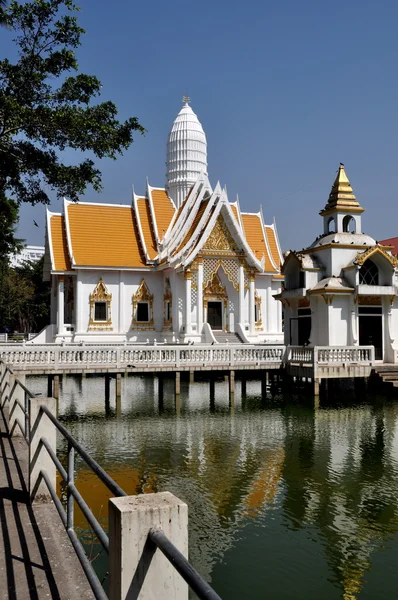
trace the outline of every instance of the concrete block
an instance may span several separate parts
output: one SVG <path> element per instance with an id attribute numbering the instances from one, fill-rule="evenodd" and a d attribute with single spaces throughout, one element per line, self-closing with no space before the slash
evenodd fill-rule
<path id="1" fill-rule="evenodd" d="M 20 405 L 16 403 L 17 399 L 23 407 L 25 404 L 25 391 L 18 385 L 17 380 L 22 384 L 25 385 L 26 381 L 26 374 L 18 373 L 17 377 L 10 375 L 10 392 L 9 415 L 9 427 L 12 437 L 24 437 L 24 432 L 17 423 L 19 422 L 24 429 L 25 426 L 25 415 Z"/>
<path id="2" fill-rule="evenodd" d="M 188 508 L 186 504 L 168 492 L 159 493 L 109 499 L 109 535 L 110 549 L 109 553 L 110 591 L 109 600 L 158 600 L 162 599 L 173 600 L 188 600 L 188 586 L 165 556 L 148 540 L 148 533 L 151 528 L 160 528 L 169 539 L 187 559 L 188 557 Z"/>
<path id="3" fill-rule="evenodd" d="M 40 477 L 40 471 L 46 471 L 54 490 L 56 487 L 56 467 L 46 449 L 40 442 L 41 438 L 45 438 L 55 453 L 56 451 L 56 428 L 45 413 L 40 410 L 41 406 L 46 406 L 53 415 L 56 415 L 56 399 L 52 398 L 32 398 L 30 404 L 30 434 L 29 457 L 29 493 L 32 502 L 44 502 L 51 501 L 51 497 L 46 484 Z"/>

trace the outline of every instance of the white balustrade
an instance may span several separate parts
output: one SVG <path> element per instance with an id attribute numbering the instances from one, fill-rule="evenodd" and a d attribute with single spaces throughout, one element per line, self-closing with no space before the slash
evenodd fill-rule
<path id="1" fill-rule="evenodd" d="M 327 365 L 343 364 L 347 365 L 370 364 L 374 363 L 374 346 L 317 346 L 313 347 L 293 346 L 288 346 L 287 353 L 287 363 L 306 363 L 310 364 Z"/>
<path id="2" fill-rule="evenodd" d="M 373 364 L 375 359 L 374 356 L 374 346 L 343 346 L 339 347 L 325 346 L 318 346 L 315 348 L 316 352 L 316 362 L 320 365 L 347 364 L 345 365 L 356 364 Z"/>
<path id="3" fill-rule="evenodd" d="M 247 345 L 238 346 L 220 345 L 181 346 L 175 345 L 152 346 L 102 345 L 95 346 L 89 345 L 75 345 L 70 344 L 63 346 L 52 345 L 40 346 L 0 346 L 0 358 L 8 364 L 21 369 L 26 369 L 38 367 L 49 368 L 75 368 L 79 367 L 92 368 L 98 367 L 105 368 L 109 367 L 122 368 L 137 366 L 144 366 L 170 367 L 221 366 L 225 365 L 232 366 L 265 365 L 271 363 L 281 364 L 285 351 L 285 346 Z"/>

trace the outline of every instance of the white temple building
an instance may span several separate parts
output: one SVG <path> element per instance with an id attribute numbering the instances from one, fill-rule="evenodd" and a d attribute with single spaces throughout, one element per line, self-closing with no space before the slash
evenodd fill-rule
<path id="1" fill-rule="evenodd" d="M 286 344 L 318 346 L 352 346 L 373 345 L 375 349 L 375 359 L 387 362 L 398 362 L 398 328 L 397 271 L 398 259 L 391 254 L 391 246 L 381 245 L 368 235 L 363 233 L 361 220 L 364 210 L 356 199 L 342 164 L 341 164 L 326 205 L 320 213 L 323 220 L 323 233 L 308 247 L 299 252 L 289 252 L 283 267 L 285 278 L 285 289 L 278 297 L 284 305 L 284 335 Z"/>
<path id="2" fill-rule="evenodd" d="M 282 343 L 282 305 L 272 297 L 280 293 L 282 280 L 281 267 L 282 257 L 275 224 L 265 224 L 261 210 L 257 213 L 241 212 L 239 201 L 229 202 L 226 190 L 218 184 L 212 189 L 207 174 L 207 146 L 205 133 L 196 115 L 186 101 L 173 124 L 167 142 L 166 189 L 153 187 L 147 183 L 145 196 L 138 196 L 133 192 L 131 204 L 122 205 L 85 202 L 73 203 L 65 200 L 62 214 L 47 213 L 45 275 L 52 287 L 51 324 L 34 339 L 34 343 L 56 342 L 164 342 L 248 342 Z"/>

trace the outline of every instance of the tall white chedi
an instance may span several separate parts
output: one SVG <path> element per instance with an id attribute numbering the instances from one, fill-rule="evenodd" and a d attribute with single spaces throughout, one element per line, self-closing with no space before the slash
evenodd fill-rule
<path id="1" fill-rule="evenodd" d="M 184 105 L 178 114 L 174 122 L 168 137 L 167 146 L 167 155 L 166 190 L 178 208 L 180 207 L 187 195 L 191 187 L 196 181 L 201 172 L 207 175 L 207 146 L 206 137 L 201 124 L 197 116 L 189 105 L 189 98 L 185 97 L 183 99 Z"/>

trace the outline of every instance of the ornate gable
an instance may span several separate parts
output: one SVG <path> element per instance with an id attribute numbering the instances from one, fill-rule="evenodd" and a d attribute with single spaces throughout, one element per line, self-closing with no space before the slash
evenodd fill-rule
<path id="1" fill-rule="evenodd" d="M 361 267 L 365 262 L 365 261 L 371 257 L 375 254 L 379 254 L 383 256 L 394 268 L 398 266 L 398 257 L 393 256 L 382 247 L 378 245 L 371 247 L 362 253 L 358 253 L 356 258 L 354 262 Z"/>
<path id="2" fill-rule="evenodd" d="M 205 254 L 216 253 L 220 255 L 235 254 L 239 253 L 240 251 L 227 226 L 222 216 L 219 215 L 214 226 L 212 231 L 204 244 L 202 252 Z"/>

